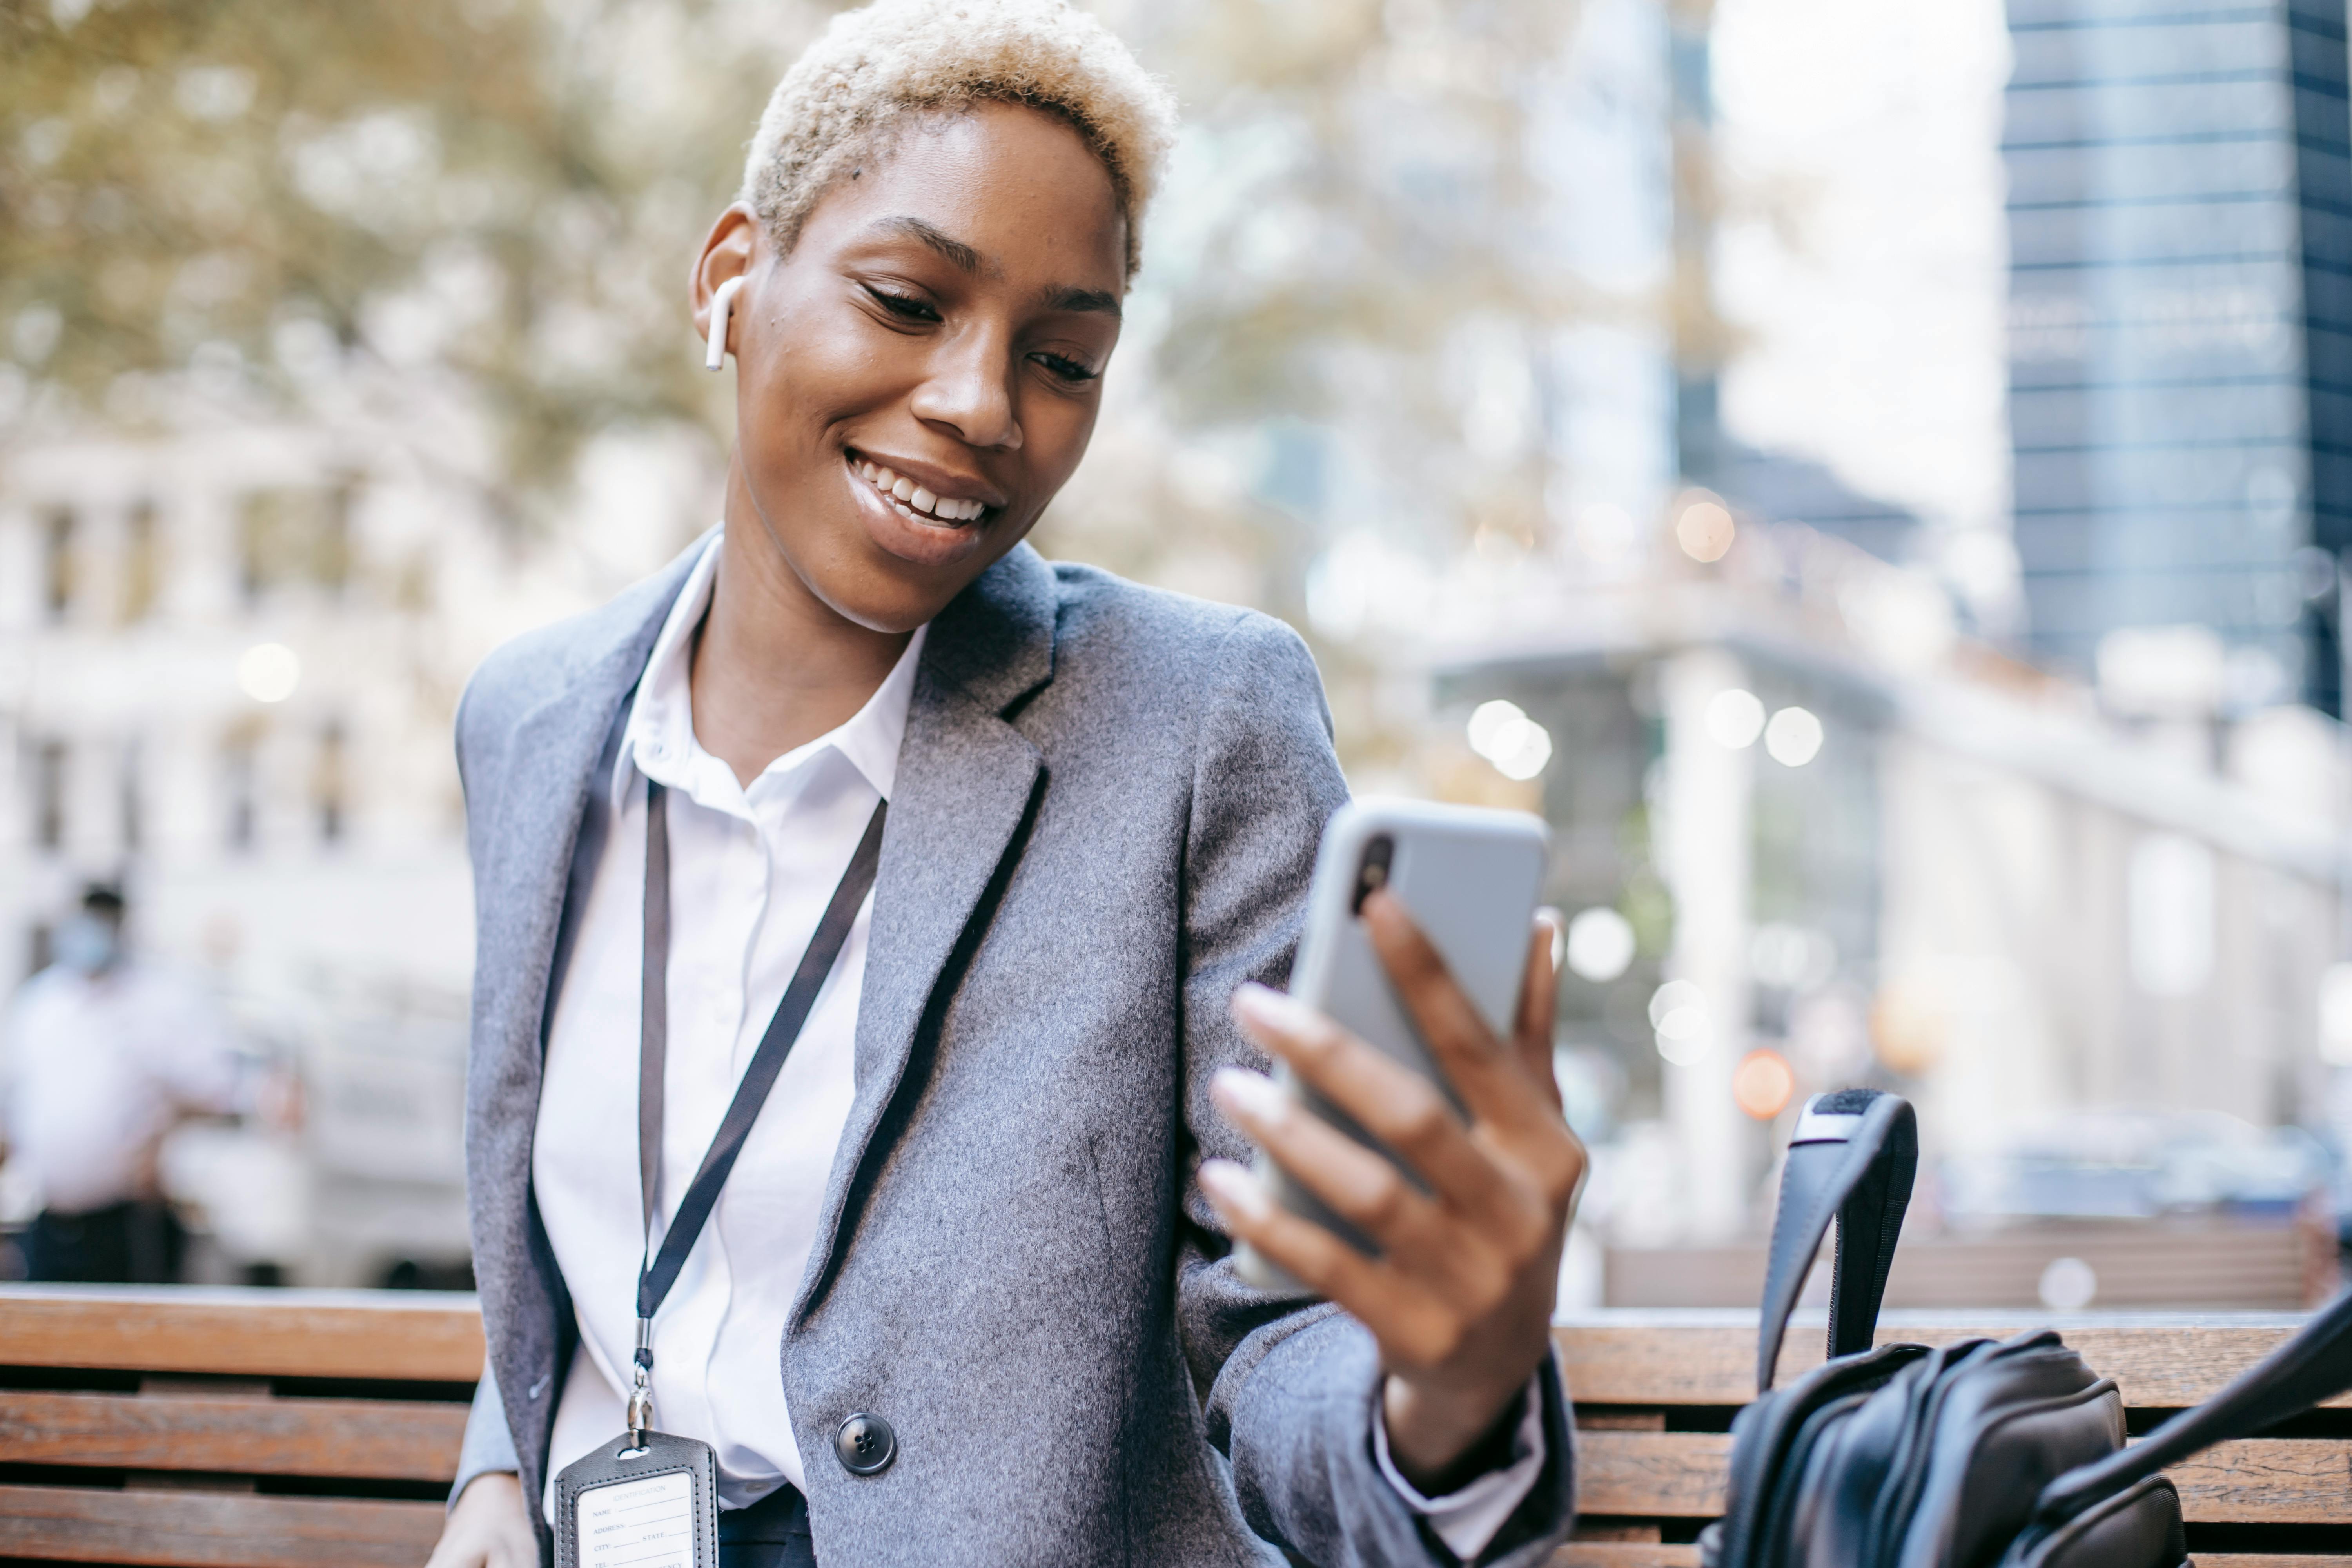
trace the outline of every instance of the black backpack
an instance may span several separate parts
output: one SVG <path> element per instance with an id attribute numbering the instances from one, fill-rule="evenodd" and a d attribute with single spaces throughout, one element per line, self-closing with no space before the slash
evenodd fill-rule
<path id="1" fill-rule="evenodd" d="M 1907 1101 L 1869 1089 L 1815 1096 L 1801 1111 L 1784 1167 L 1759 1325 L 1758 1398 L 1736 1418 L 1725 1516 L 1701 1537 L 1706 1568 L 2186 1568 L 2188 1555 L 2178 1493 L 2159 1471 L 2217 1442 L 2258 1431 L 2352 1386 L 2352 1295 L 2338 1300 L 2294 1338 L 2202 1406 L 2184 1413 L 2126 1449 L 2121 1394 L 2049 1330 L 1941 1345 L 1873 1344 L 1877 1314 L 1917 1163 L 1916 1120 Z M 1838 1226 L 1832 1280 L 1828 1361 L 1780 1391 L 1770 1388 L 1786 1323 L 1832 1218 Z"/>

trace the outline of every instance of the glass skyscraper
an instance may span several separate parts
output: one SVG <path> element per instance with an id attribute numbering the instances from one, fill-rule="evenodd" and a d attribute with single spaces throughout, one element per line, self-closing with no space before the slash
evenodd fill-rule
<path id="1" fill-rule="evenodd" d="M 2324 558 L 2352 544 L 2352 132 L 2347 123 L 2345 0 L 2009 0 L 2015 67 L 2006 103 L 2015 521 L 2035 652 L 2087 669 L 2103 634 L 2118 627 L 2205 623 L 2231 645 L 2268 652 L 2304 699 L 2339 710 L 2339 660 Z"/>

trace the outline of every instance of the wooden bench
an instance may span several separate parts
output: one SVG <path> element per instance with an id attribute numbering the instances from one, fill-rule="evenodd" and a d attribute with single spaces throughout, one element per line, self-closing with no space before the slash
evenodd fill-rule
<path id="1" fill-rule="evenodd" d="M 1580 1425 L 1580 1519 L 1575 1540 L 1557 1556 L 1551 1568 L 1685 1568 L 1698 1562 L 1697 1532 L 1720 1511 L 1732 1416 L 1753 1394 L 1755 1332 L 1752 1310 L 1600 1310 L 1559 1323 L 1554 1333 Z M 2183 1501 L 2192 1556 L 2200 1568 L 2309 1568 L 2352 1563 L 2352 1395 L 2273 1432 L 2219 1447 L 2172 1472 Z M 2292 1333 L 2302 1320 L 2291 1314 L 2089 1314 L 1913 1312 L 1884 1313 L 1879 1340 L 1935 1343 L 2053 1325 L 2098 1371 L 2116 1379 L 2125 1397 L 2130 1431 L 2143 1434 L 2174 1411 L 2202 1401 Z M 1814 1311 L 1792 1323 L 1776 1374 L 1782 1384 L 1823 1358 L 1824 1318 Z"/>
<path id="2" fill-rule="evenodd" d="M 483 1346 L 471 1296 L 349 1291 L 79 1289 L 0 1287 L 0 1560 L 227 1568 L 421 1568 L 437 1534 Z M 1730 1420 L 1752 1390 L 1752 1313 L 1613 1310 L 1561 1322 L 1555 1334 L 1579 1415 L 1581 1520 L 1550 1568 L 1684 1568 L 1697 1562 L 1696 1532 L 1719 1511 Z M 2176 1472 L 2202 1568 L 2352 1566 L 2352 1397 L 2280 1430 L 2217 1450 Z M 2294 1316 L 1889 1313 L 1881 1337 L 1936 1342 L 1979 1334 L 2000 1337 L 2049 1321 L 2124 1391 L 2136 1433 L 2210 1394 L 2294 1331 Z M 1818 1313 L 1793 1325 L 1780 1369 L 1784 1382 L 1822 1356 Z"/>
<path id="3" fill-rule="evenodd" d="M 472 1295 L 405 1292 L 13 1287 L 0 1289 L 0 1560 L 229 1568 L 421 1568 L 437 1536 L 484 1347 Z"/>

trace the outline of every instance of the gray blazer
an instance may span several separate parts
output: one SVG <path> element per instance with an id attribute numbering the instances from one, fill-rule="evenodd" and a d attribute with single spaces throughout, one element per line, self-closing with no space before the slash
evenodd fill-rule
<path id="1" fill-rule="evenodd" d="M 876 889 L 856 1046 L 856 1100 L 824 1194 L 820 1230 L 780 1348 L 819 1558 L 827 1564 L 1244 1564 L 1452 1563 L 1379 1472 L 1368 1441 L 1380 1374 L 1370 1334 L 1330 1307 L 1244 1287 L 1192 1173 L 1204 1154 L 1247 1155 L 1205 1094 L 1217 1066 L 1263 1061 L 1229 1024 L 1226 1001 L 1239 982 L 1286 977 L 1320 828 L 1345 795 L 1312 656 L 1279 622 L 1045 562 L 1024 544 L 989 570 L 935 621 L 917 678 Z M 530 1190 L 545 1025 L 562 967 L 568 897 L 595 852 L 581 830 L 597 766 L 691 561 L 691 552 L 597 611 L 512 641 L 474 676 L 457 719 L 479 921 L 467 1124 L 473 1242 L 489 1352 L 459 1478 L 504 1468 L 538 1499 L 574 1320 Z M 1570 1422 L 1555 1371 L 1546 1369 L 1547 1471 L 1485 1560 L 1535 1564 L 1565 1534 L 1571 1514 Z M 855 1477 L 834 1458 L 835 1426 L 853 1411 L 878 1412 L 896 1428 L 898 1458 L 880 1475 Z"/>

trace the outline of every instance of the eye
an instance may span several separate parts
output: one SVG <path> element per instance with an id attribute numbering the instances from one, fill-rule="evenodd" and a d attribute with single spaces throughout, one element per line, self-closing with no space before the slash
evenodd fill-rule
<path id="1" fill-rule="evenodd" d="M 1062 380 L 1075 384 L 1094 380 L 1100 373 L 1065 356 L 1046 352 L 1041 352 L 1031 356 L 1034 361 L 1040 363 Z"/>
<path id="2" fill-rule="evenodd" d="M 898 293 L 869 284 L 865 286 L 869 295 L 887 310 L 898 319 L 912 321 L 933 322 L 942 319 L 931 305 L 917 297 Z"/>

